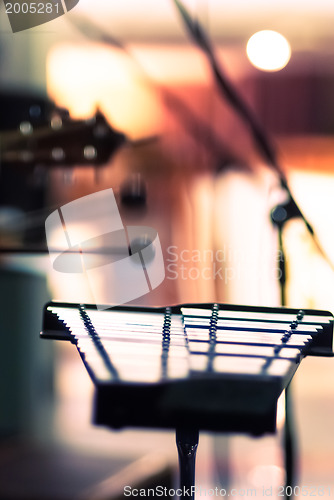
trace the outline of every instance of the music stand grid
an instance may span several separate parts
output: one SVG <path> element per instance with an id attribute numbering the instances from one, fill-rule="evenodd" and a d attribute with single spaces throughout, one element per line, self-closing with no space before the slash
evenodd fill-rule
<path id="1" fill-rule="evenodd" d="M 88 369 L 95 381 L 107 383 L 117 381 L 136 383 L 154 383 L 203 376 L 246 375 L 250 377 L 284 377 L 293 372 L 315 337 L 331 319 L 327 316 L 317 316 L 300 311 L 295 314 L 289 313 L 274 313 L 240 312 L 221 310 L 218 304 L 213 304 L 210 308 L 181 306 L 178 315 L 169 306 L 163 310 L 151 311 L 110 309 L 103 311 L 89 309 L 82 305 L 72 308 L 50 305 L 47 309 L 57 316 L 71 334 Z"/>

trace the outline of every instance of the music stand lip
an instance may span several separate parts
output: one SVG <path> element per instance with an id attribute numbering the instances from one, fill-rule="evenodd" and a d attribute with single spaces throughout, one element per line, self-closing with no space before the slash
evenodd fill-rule
<path id="1" fill-rule="evenodd" d="M 207 398 L 197 400 L 197 404 L 187 406 L 191 395 L 198 395 L 198 391 L 194 388 L 193 394 L 188 390 L 192 382 L 182 381 L 178 383 L 158 384 L 154 386 L 134 384 L 98 384 L 94 395 L 93 424 L 114 429 L 135 428 L 174 429 L 191 425 L 201 430 L 225 433 L 235 432 L 259 436 L 267 433 L 272 434 L 276 432 L 277 396 L 273 391 L 273 384 L 268 384 L 266 398 L 266 404 L 257 405 L 258 399 L 251 398 L 248 390 L 248 401 L 243 401 L 243 411 L 226 398 L 220 400 L 221 404 L 219 409 L 217 393 L 212 401 L 217 401 L 212 406 L 205 404 L 209 401 L 208 384 L 204 385 Z M 188 391 L 189 397 L 185 399 L 186 391 Z"/>
<path id="2" fill-rule="evenodd" d="M 334 357 L 333 340 L 333 326 L 334 318 L 331 312 L 324 310 L 303 309 L 305 315 L 320 316 L 328 318 L 328 324 L 322 324 L 323 330 L 321 334 L 315 337 L 311 347 L 305 350 L 304 356 L 311 355 L 325 357 Z M 224 304 L 218 304 L 221 311 L 227 310 L 249 312 L 253 312 L 295 314 L 299 313 L 299 309 L 284 307 L 251 306 Z M 153 306 L 121 305 L 114 306 L 111 304 L 106 304 L 102 306 L 98 306 L 95 304 L 84 304 L 85 309 L 90 310 L 98 310 L 102 308 L 107 311 L 110 310 L 123 311 L 163 313 L 167 307 L 159 306 Z M 51 329 L 48 325 L 51 316 L 48 312 L 49 307 L 74 308 L 78 308 L 81 304 L 73 302 L 51 301 L 44 306 L 43 313 L 43 324 L 41 337 L 48 338 L 53 338 L 45 332 Z M 187 303 L 180 305 L 173 305 L 169 306 L 172 314 L 181 314 L 181 308 L 198 308 L 199 303 Z M 201 303 L 200 308 L 204 309 L 210 309 L 213 303 Z M 56 331 L 60 329 L 59 324 L 53 322 Z M 55 338 L 61 339 L 61 335 L 57 334 Z M 70 340 L 66 338 L 63 340 Z"/>

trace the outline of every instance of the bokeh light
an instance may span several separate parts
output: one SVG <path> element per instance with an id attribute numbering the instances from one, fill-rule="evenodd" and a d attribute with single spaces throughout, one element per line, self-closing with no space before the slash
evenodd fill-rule
<path id="1" fill-rule="evenodd" d="M 271 30 L 264 30 L 256 33 L 248 40 L 246 52 L 250 61 L 255 67 L 264 71 L 277 71 L 283 69 L 289 62 L 291 55 L 291 48 L 289 43 L 285 37 L 279 33 Z"/>

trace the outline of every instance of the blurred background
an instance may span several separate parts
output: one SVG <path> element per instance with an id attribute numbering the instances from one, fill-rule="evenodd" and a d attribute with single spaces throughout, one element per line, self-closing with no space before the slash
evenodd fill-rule
<path id="1" fill-rule="evenodd" d="M 173 475 L 177 468 L 173 433 L 132 430 L 113 432 L 91 426 L 93 387 L 72 345 L 42 341 L 38 337 L 42 322 L 42 307 L 49 299 L 73 302 L 93 302 L 88 285 L 80 277 L 57 272 L 52 268 L 45 241 L 44 219 L 58 206 L 102 189 L 113 188 L 124 225 L 152 226 L 158 231 L 165 259 L 166 276 L 162 285 L 135 303 L 153 305 L 214 301 L 249 305 L 280 306 L 279 268 L 282 256 L 276 227 L 270 217 L 272 209 L 286 197 L 277 168 L 270 165 L 254 141 L 248 124 L 239 116 L 218 87 L 205 54 L 194 45 L 173 0 L 122 0 L 83 0 L 70 12 L 41 26 L 13 33 L 4 6 L 0 2 L 0 167 L 0 271 L 1 365 L 3 369 L 0 385 L 0 498 L 33 499 L 117 498 L 104 492 L 108 487 L 107 477 L 136 479 L 136 463 L 147 455 L 162 458 L 161 471 Z M 246 0 L 183 0 L 193 19 L 199 22 L 210 39 L 222 72 L 255 116 L 276 149 L 278 161 L 298 205 L 314 229 L 326 257 L 322 255 L 301 218 L 296 216 L 283 225 L 283 242 L 286 260 L 286 306 L 334 310 L 334 167 L 334 5 L 328 0 Z M 325 499 L 334 493 L 333 474 L 334 456 L 333 418 L 334 414 L 333 361 L 323 358 L 306 358 L 292 381 L 298 447 L 299 485 L 324 488 Z M 198 457 L 198 483 L 205 487 L 224 485 L 244 491 L 285 484 L 280 435 L 261 439 L 202 435 Z M 250 42 L 252 35 L 267 29 L 284 36 L 264 38 Z"/>

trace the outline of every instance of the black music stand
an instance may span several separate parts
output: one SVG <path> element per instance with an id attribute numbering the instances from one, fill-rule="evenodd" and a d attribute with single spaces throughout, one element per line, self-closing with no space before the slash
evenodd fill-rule
<path id="1" fill-rule="evenodd" d="M 333 317 L 329 312 L 321 311 L 224 305 L 220 304 L 191 304 L 160 308 L 121 306 L 101 311 L 94 305 L 51 303 L 45 305 L 42 337 L 46 338 L 68 340 L 75 344 L 95 386 L 93 423 L 114 429 L 133 427 L 175 429 L 180 469 L 180 486 L 185 498 L 195 498 L 195 462 L 199 430 L 226 432 L 240 432 L 258 436 L 276 431 L 277 401 L 283 390 L 287 388 L 302 358 L 307 354 L 332 356 Z M 149 354 L 149 369 L 145 371 L 147 356 L 140 356 L 140 351 Z"/>

